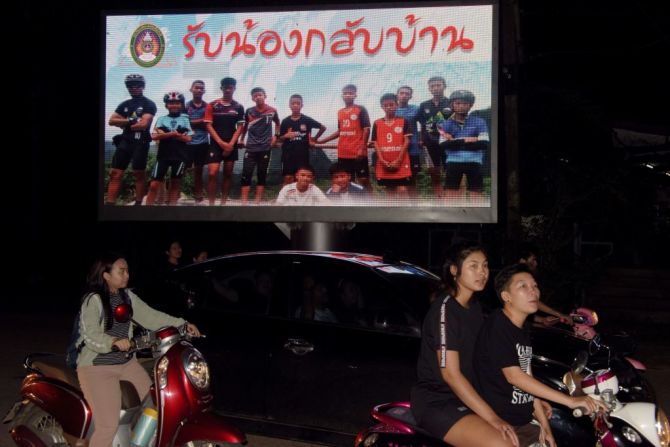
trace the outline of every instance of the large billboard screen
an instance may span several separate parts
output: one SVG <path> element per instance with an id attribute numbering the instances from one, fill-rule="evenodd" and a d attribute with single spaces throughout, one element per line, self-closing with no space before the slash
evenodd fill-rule
<path id="1" fill-rule="evenodd" d="M 124 220 L 203 220 L 301 222 L 495 222 L 497 218 L 497 8 L 496 4 L 392 3 L 357 7 L 287 7 L 280 10 L 232 10 L 220 11 L 103 13 L 105 30 L 102 90 L 99 201 L 101 219 Z"/>

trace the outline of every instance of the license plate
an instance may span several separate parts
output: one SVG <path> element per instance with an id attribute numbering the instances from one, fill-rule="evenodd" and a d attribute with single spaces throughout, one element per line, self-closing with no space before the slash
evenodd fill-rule
<path id="1" fill-rule="evenodd" d="M 20 408 L 22 407 L 23 403 L 22 401 L 17 401 L 13 406 L 8 412 L 7 414 L 3 420 L 3 424 L 12 421 L 17 414 Z"/>

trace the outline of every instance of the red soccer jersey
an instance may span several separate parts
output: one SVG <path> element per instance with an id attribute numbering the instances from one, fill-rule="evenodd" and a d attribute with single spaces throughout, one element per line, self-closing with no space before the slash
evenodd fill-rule
<path id="1" fill-rule="evenodd" d="M 411 176 L 410 159 L 408 150 L 405 150 L 400 167 L 395 171 L 389 171 L 386 167 L 383 161 L 388 163 L 397 160 L 405 141 L 405 135 L 411 134 L 405 119 L 397 116 L 390 124 L 386 124 L 385 118 L 381 118 L 375 121 L 374 125 L 372 138 L 376 143 L 377 160 L 375 170 L 377 179 L 399 179 L 406 178 Z"/>
<path id="2" fill-rule="evenodd" d="M 338 146 L 338 158 L 345 159 L 352 159 L 357 158 L 357 151 L 362 147 L 366 147 L 368 141 L 364 141 L 364 129 L 370 127 L 369 117 L 366 109 L 362 106 L 356 105 L 351 105 L 353 106 L 344 108 L 338 111 L 338 127 L 339 131 Z"/>

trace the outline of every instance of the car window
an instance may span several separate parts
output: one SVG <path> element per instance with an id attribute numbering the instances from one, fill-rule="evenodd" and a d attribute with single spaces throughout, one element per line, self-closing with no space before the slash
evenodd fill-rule
<path id="1" fill-rule="evenodd" d="M 374 330 L 407 334 L 420 335 L 420 322 L 410 309 L 397 299 L 390 283 L 372 270 L 366 267 L 336 260 L 311 257 L 305 260 L 297 260 L 293 262 L 292 271 L 293 285 L 291 293 L 291 304 L 289 308 L 289 317 L 295 319 L 309 320 L 321 323 L 360 327 Z"/>
<path id="2" fill-rule="evenodd" d="M 280 294 L 279 274 L 281 267 L 281 262 L 278 258 L 266 259 L 259 259 L 255 257 L 251 259 L 240 258 L 236 259 L 228 259 L 218 264 L 214 263 L 211 268 L 203 270 L 197 279 L 198 285 L 198 306 L 201 311 L 233 311 L 264 315 L 268 313 L 273 299 Z"/>

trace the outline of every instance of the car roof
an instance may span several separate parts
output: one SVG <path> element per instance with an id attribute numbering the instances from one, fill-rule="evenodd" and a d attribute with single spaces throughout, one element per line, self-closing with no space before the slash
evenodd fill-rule
<path id="1" fill-rule="evenodd" d="M 178 271 L 190 270 L 196 266 L 204 266 L 213 264 L 221 260 L 258 256 L 274 255 L 289 256 L 321 257 L 335 259 L 340 261 L 353 263 L 370 268 L 382 270 L 387 273 L 410 273 L 415 272 L 424 275 L 432 276 L 439 281 L 439 277 L 428 271 L 418 266 L 401 261 L 393 260 L 385 260 L 382 256 L 367 254 L 349 252 L 333 251 L 315 251 L 293 250 L 277 250 L 273 251 L 265 251 L 245 252 L 214 257 L 200 263 L 190 264 L 175 270 Z"/>

